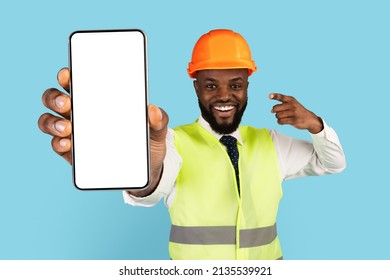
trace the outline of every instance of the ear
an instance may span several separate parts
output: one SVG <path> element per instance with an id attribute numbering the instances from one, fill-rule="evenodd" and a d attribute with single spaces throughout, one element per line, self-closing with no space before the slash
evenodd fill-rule
<path id="1" fill-rule="evenodd" d="M 197 96 L 199 96 L 198 92 L 199 90 L 199 86 L 197 80 L 194 80 L 193 83 L 194 88 Z"/>

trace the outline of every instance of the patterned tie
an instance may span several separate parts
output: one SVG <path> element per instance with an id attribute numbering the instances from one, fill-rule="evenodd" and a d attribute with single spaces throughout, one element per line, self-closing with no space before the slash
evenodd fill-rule
<path id="1" fill-rule="evenodd" d="M 239 155 L 237 145 L 237 139 L 232 136 L 226 135 L 221 137 L 220 142 L 224 145 L 226 146 L 228 154 L 235 170 L 238 192 L 240 195 L 240 191 L 239 176 L 238 163 Z"/>

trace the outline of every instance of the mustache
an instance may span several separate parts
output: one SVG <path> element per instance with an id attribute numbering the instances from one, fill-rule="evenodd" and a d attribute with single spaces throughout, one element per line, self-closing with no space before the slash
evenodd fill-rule
<path id="1" fill-rule="evenodd" d="M 214 106 L 212 105 L 215 104 L 234 104 L 238 105 L 240 103 L 236 100 L 231 99 L 233 98 L 229 98 L 228 100 L 224 100 L 218 99 L 214 100 L 210 103 L 210 107 Z"/>
<path id="2" fill-rule="evenodd" d="M 232 101 L 230 98 L 227 100 L 221 100 L 219 99 L 212 102 L 214 103 L 228 103 Z"/>
<path id="3" fill-rule="evenodd" d="M 210 125 L 212 129 L 212 130 L 220 134 L 229 134 L 235 131 L 238 127 L 241 121 L 241 119 L 246 108 L 247 104 L 247 100 L 245 100 L 241 109 L 236 111 L 234 117 L 233 122 L 230 124 L 219 124 L 214 116 L 211 105 L 208 109 L 205 105 L 204 107 L 198 98 L 198 100 L 199 106 L 203 117 Z M 223 103 L 227 103 L 229 101 L 223 101 Z M 222 102 L 218 104 L 222 105 Z"/>

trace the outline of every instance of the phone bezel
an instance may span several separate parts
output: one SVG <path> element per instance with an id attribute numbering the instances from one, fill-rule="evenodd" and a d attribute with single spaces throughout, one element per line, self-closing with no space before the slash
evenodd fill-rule
<path id="1" fill-rule="evenodd" d="M 68 61 L 70 72 L 70 88 L 71 108 L 71 112 L 70 117 L 72 128 L 72 135 L 71 139 L 72 151 L 72 180 L 74 185 L 77 189 L 87 191 L 92 190 L 132 190 L 136 189 L 141 190 L 147 188 L 151 180 L 150 175 L 150 137 L 148 117 L 148 71 L 147 38 L 146 34 L 143 30 L 139 29 L 99 29 L 95 30 L 77 30 L 71 33 L 68 40 L 69 44 L 68 49 Z M 142 34 L 143 38 L 144 53 L 144 57 L 145 97 L 145 106 L 146 128 L 146 132 L 145 132 L 147 144 L 147 179 L 145 185 L 141 186 L 117 187 L 95 188 L 94 187 L 88 188 L 83 188 L 77 185 L 76 181 L 75 154 L 75 146 L 73 134 L 74 134 L 73 113 L 73 98 L 72 75 L 72 38 L 75 34 L 82 33 L 111 33 L 114 32 L 138 32 Z"/>

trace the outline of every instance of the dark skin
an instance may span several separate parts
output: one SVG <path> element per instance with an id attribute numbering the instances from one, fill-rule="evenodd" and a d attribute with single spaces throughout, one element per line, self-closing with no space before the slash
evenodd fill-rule
<path id="1" fill-rule="evenodd" d="M 195 91 L 200 102 L 215 118 L 217 123 L 220 125 L 231 125 L 235 114 L 244 107 L 247 100 L 248 78 L 247 69 L 230 69 L 228 70 L 208 70 L 198 71 L 194 83 Z M 207 118 L 203 113 L 203 117 L 207 120 Z"/>
<path id="2" fill-rule="evenodd" d="M 202 113 L 203 118 L 208 121 L 214 130 L 221 134 L 230 133 L 227 131 L 220 128 L 222 127 L 234 127 L 228 131 L 234 131 L 237 127 L 240 118 L 233 124 L 236 117 L 242 114 L 245 109 L 246 103 L 248 99 L 247 91 L 249 86 L 247 71 L 244 69 L 230 69 L 228 70 L 210 70 L 198 71 L 194 83 L 194 88 L 200 104 L 203 108 Z M 213 128 L 213 123 L 217 123 Z M 220 127 L 214 127 L 218 125 Z"/>
<path id="3" fill-rule="evenodd" d="M 246 69 L 227 69 L 223 70 L 203 70 L 197 72 L 197 78 L 194 82 L 194 87 L 199 100 L 206 108 L 210 108 L 218 123 L 228 124 L 232 122 L 234 113 L 243 106 L 247 99 L 248 79 L 248 73 Z M 50 113 L 46 113 L 40 116 L 38 123 L 39 128 L 44 132 L 52 136 L 51 144 L 54 151 L 65 159 L 68 163 L 72 164 L 70 111 L 71 107 L 69 92 L 70 74 L 68 68 L 63 68 L 58 72 L 57 77 L 58 83 L 66 92 L 51 88 L 43 92 L 42 101 L 44 106 L 61 116 L 56 116 Z M 154 105 L 148 105 L 150 133 L 151 161 L 151 182 L 147 189 L 129 191 L 133 196 L 144 197 L 153 193 L 157 186 L 163 169 L 163 162 L 166 152 L 166 140 L 168 117 L 164 110 Z M 303 107 L 295 98 L 278 93 L 271 93 L 268 98 L 282 102 L 272 107 L 272 111 L 275 115 L 280 125 L 288 124 L 300 129 L 305 129 L 314 134 L 319 133 L 323 128 L 323 121 L 312 112 Z"/>
<path id="4" fill-rule="evenodd" d="M 228 69 L 224 70 L 203 70 L 197 72 L 197 78 L 194 82 L 194 87 L 197 95 L 201 103 L 207 108 L 212 107 L 212 111 L 218 123 L 223 123 L 228 124 L 232 122 L 233 116 L 237 110 L 242 108 L 247 99 L 247 90 L 249 85 L 248 78 L 248 71 L 245 69 Z M 307 129 L 311 134 L 316 134 L 323 130 L 323 123 L 321 119 L 312 112 L 308 110 L 297 101 L 294 97 L 285 95 L 278 93 L 271 93 L 268 98 L 282 102 L 274 106 L 271 111 L 276 116 L 278 124 L 283 125 L 288 124 L 300 129 Z"/>
<path id="5" fill-rule="evenodd" d="M 71 128 L 70 115 L 71 103 L 69 94 L 70 73 L 68 68 L 63 68 L 58 72 L 57 77 L 58 83 L 66 92 L 51 88 L 43 92 L 42 100 L 44 105 L 51 110 L 61 116 L 61 118 L 50 113 L 46 113 L 40 116 L 38 123 L 39 128 L 44 132 L 52 136 L 52 147 L 54 151 L 65 159 L 70 164 L 72 164 L 71 138 Z M 128 191 L 133 195 L 141 197 L 147 196 L 153 192 L 157 186 L 159 181 L 163 166 L 163 162 L 166 152 L 166 139 L 168 120 L 168 116 L 165 111 L 153 105 L 149 105 L 148 108 L 150 132 L 151 168 L 151 182 L 147 189 Z"/>

